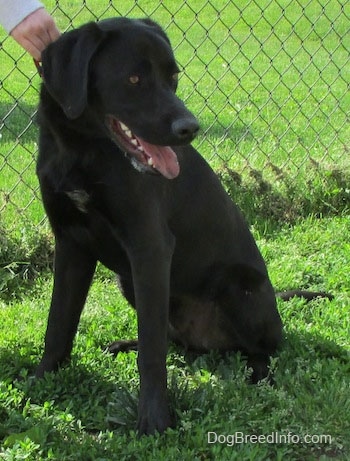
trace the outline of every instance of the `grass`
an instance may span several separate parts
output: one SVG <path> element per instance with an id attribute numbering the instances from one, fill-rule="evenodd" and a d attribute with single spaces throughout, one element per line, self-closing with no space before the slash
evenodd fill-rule
<path id="1" fill-rule="evenodd" d="M 195 144 L 216 170 L 230 195 L 243 209 L 269 267 L 275 289 L 301 288 L 333 292 L 334 301 L 320 300 L 307 304 L 298 299 L 278 304 L 285 326 L 285 344 L 272 362 L 275 386 L 263 382 L 257 386 L 248 386 L 244 357 L 232 354 L 220 358 L 216 352 L 198 357 L 188 356 L 171 345 L 168 358 L 170 400 L 178 425 L 161 436 L 138 439 L 135 433 L 138 380 L 135 354 L 121 354 L 115 359 L 102 351 L 111 340 L 136 337 L 135 315 L 115 287 L 113 276 L 100 266 L 77 334 L 71 365 L 37 382 L 29 378 L 41 356 L 51 290 L 52 238 L 45 224 L 34 171 L 37 129 L 30 121 L 36 107 L 40 81 L 30 59 L 9 39 L 2 41 L 0 77 L 1 81 L 0 206 L 0 459 L 9 460 L 154 460 L 307 460 L 350 459 L 349 347 L 350 197 L 349 129 L 348 118 L 350 103 L 348 87 L 350 81 L 348 20 L 350 7 L 346 1 L 291 1 L 227 2 L 198 0 L 184 4 L 166 0 L 160 3 L 152 0 L 117 2 L 113 10 L 107 0 L 89 0 L 81 10 L 67 0 L 61 0 L 54 14 L 62 31 L 97 17 L 124 14 L 139 18 L 148 14 L 167 28 L 183 71 L 180 82 L 180 95 L 199 119 L 203 131 Z M 236 431 L 248 435 L 288 434 L 300 437 L 299 443 L 229 443 Z M 331 442 L 314 441 L 307 444 L 304 435 L 331 435 Z M 207 432 L 220 434 L 222 443 L 208 444 Z M 51 0 L 45 3 L 53 10 L 57 3 Z"/>
<path id="2" fill-rule="evenodd" d="M 305 180 L 321 196 L 323 190 L 314 186 L 324 178 L 324 171 L 338 170 L 349 174 L 349 163 L 348 159 L 350 130 L 348 122 L 348 109 L 350 105 L 348 51 L 350 44 L 346 18 L 350 16 L 350 5 L 344 1 L 303 0 L 297 3 L 284 0 L 277 3 L 264 0 L 242 6 L 238 2 L 229 2 L 198 0 L 193 3 L 178 4 L 168 0 L 160 5 L 153 1 L 134 2 L 130 0 L 120 3 L 111 9 L 107 0 L 86 2 L 85 7 L 73 9 L 69 0 L 60 0 L 60 7 L 55 9 L 55 17 L 62 30 L 99 17 L 129 13 L 133 18 L 149 14 L 166 28 L 176 51 L 176 56 L 183 71 L 181 76 L 179 93 L 199 119 L 202 132 L 195 144 L 216 170 L 226 166 L 248 178 L 251 168 L 262 172 L 279 193 L 279 182 L 269 165 L 280 169 L 294 184 L 295 189 L 303 196 Z M 43 212 L 38 196 L 34 165 L 36 153 L 37 128 L 29 122 L 37 104 L 40 80 L 32 63 L 10 39 L 3 42 L 0 77 L 2 83 L 0 113 L 3 117 L 0 157 L 0 203 L 2 225 L 16 235 L 20 226 L 12 226 L 19 220 L 26 228 L 32 223 L 35 227 L 42 222 Z M 348 188 L 336 187 L 332 196 L 338 201 L 337 190 L 349 207 L 350 199 Z M 47 1 L 48 8 L 55 8 L 55 1 Z M 327 212 L 335 205 L 331 200 Z M 319 172 L 313 162 L 320 164 Z"/>
<path id="3" fill-rule="evenodd" d="M 318 300 L 306 305 L 301 299 L 278 304 L 285 324 L 285 344 L 272 363 L 275 379 L 274 387 L 264 383 L 252 387 L 245 382 L 249 373 L 241 356 L 232 353 L 221 358 L 216 352 L 198 357 L 184 356 L 181 350 L 171 346 L 168 358 L 170 400 L 177 419 L 177 428 L 155 437 L 138 439 L 135 432 L 138 379 L 135 354 L 121 354 L 115 359 L 102 350 L 113 339 L 134 337 L 136 333 L 135 314 L 118 292 L 109 275 L 100 269 L 91 291 L 76 340 L 71 364 L 41 381 L 31 381 L 30 376 L 40 357 L 52 282 L 45 274 L 38 278 L 22 299 L 0 304 L 0 416 L 1 459 L 36 459 L 78 460 L 131 459 L 202 460 L 221 459 L 282 460 L 347 459 L 350 453 L 349 438 L 349 332 L 348 313 L 350 298 L 348 280 L 350 253 L 348 238 L 350 227 L 349 216 L 329 219 L 309 218 L 269 239 L 255 231 L 255 235 L 267 261 L 274 284 L 279 289 L 299 286 L 304 288 L 329 290 L 335 294 L 334 301 Z M 302 439 L 305 435 L 331 435 L 331 443 L 240 444 L 229 447 L 227 443 L 208 444 L 207 435 L 209 431 L 225 435 L 241 432 L 247 435 L 292 434 Z"/>

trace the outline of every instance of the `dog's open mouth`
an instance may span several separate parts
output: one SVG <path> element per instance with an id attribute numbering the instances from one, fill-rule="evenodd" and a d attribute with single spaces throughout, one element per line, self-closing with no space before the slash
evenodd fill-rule
<path id="1" fill-rule="evenodd" d="M 117 144 L 121 148 L 128 154 L 134 167 L 141 172 L 158 172 L 168 179 L 172 179 L 178 176 L 180 170 L 178 160 L 174 151 L 168 146 L 160 146 L 151 144 L 138 137 L 123 123 L 111 115 L 106 115 L 106 123 L 112 138 Z"/>

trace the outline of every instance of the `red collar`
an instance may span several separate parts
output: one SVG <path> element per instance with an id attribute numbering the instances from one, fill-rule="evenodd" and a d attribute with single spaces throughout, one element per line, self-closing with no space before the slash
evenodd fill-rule
<path id="1" fill-rule="evenodd" d="M 34 62 L 34 63 L 37 69 L 38 73 L 43 80 L 43 69 L 40 61 L 38 61 L 34 59 L 33 58 Z"/>

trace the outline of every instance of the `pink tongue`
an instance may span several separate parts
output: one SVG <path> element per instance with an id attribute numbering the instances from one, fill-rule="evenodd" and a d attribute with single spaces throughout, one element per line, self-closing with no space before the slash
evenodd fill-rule
<path id="1" fill-rule="evenodd" d="M 180 170 L 178 161 L 177 157 L 175 153 L 170 147 L 166 146 L 159 146 L 151 144 L 137 137 L 139 143 L 143 148 L 146 154 L 152 158 L 153 162 L 153 167 L 157 170 L 164 176 L 168 179 L 173 179 L 178 176 Z"/>

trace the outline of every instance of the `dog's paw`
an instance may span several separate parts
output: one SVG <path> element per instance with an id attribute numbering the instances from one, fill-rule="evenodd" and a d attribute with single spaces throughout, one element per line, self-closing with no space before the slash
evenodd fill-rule
<path id="1" fill-rule="evenodd" d="M 147 405 L 140 405 L 139 410 L 139 415 L 137 427 L 138 432 L 139 436 L 146 435 L 153 435 L 157 433 L 163 433 L 166 429 L 171 428 L 175 426 L 173 419 L 170 414 L 169 410 L 168 405 L 155 405 L 149 404 Z"/>
<path id="2" fill-rule="evenodd" d="M 271 384 L 273 384 L 273 379 L 270 373 L 269 368 L 269 364 L 270 360 L 268 356 L 258 355 L 249 357 L 247 363 L 247 367 L 252 369 L 252 373 L 249 380 L 250 384 L 256 384 L 261 381 L 265 380 Z"/>
<path id="3" fill-rule="evenodd" d="M 35 378 L 43 378 L 45 374 L 45 373 L 56 372 L 61 367 L 68 364 L 70 361 L 70 354 L 65 357 L 60 359 L 59 358 L 47 355 L 44 355 L 40 362 L 35 371 Z"/>

